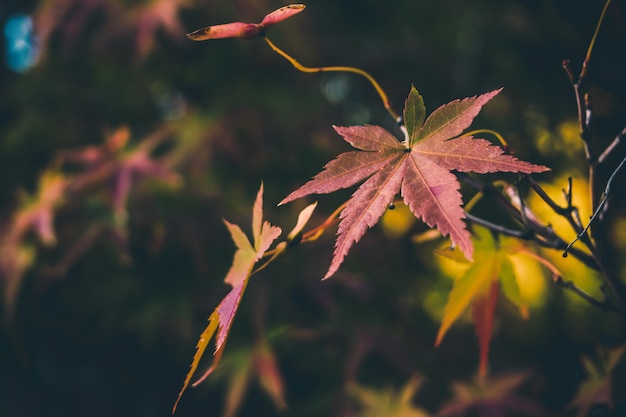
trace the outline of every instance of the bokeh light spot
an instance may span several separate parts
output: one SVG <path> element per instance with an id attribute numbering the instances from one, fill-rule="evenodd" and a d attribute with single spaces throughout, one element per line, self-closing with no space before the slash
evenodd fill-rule
<path id="1" fill-rule="evenodd" d="M 23 14 L 16 14 L 9 17 L 4 26 L 6 62 L 8 67 L 15 72 L 23 72 L 34 66 L 37 63 L 39 55 L 39 46 L 33 31 L 33 21 L 30 16 Z"/>

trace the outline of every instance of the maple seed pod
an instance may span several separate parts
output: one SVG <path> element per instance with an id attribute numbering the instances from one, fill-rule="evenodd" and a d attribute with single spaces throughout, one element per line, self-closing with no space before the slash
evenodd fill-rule
<path id="1" fill-rule="evenodd" d="M 247 40 L 265 36 L 267 31 L 273 26 L 306 9 L 304 4 L 293 4 L 285 6 L 274 11 L 265 16 L 261 23 L 257 24 L 240 22 L 235 22 L 205 27 L 192 32 L 186 35 L 190 39 L 196 41 L 200 41 L 212 39 L 237 38 L 241 38 Z"/>

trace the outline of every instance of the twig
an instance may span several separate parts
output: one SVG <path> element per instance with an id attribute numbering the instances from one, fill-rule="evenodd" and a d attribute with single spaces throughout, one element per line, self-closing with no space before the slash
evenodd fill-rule
<path id="1" fill-rule="evenodd" d="M 596 163 L 599 165 L 605 161 L 608 157 L 626 138 L 626 126 L 622 130 L 615 138 L 611 143 L 597 159 Z"/>
<path id="2" fill-rule="evenodd" d="M 500 234 L 517 238 L 521 240 L 529 240 L 533 239 L 533 234 L 531 230 L 524 231 L 520 231 L 508 228 L 488 221 L 466 212 L 465 215 L 466 220 L 470 222 L 484 227 L 488 229 L 493 232 Z"/>
<path id="3" fill-rule="evenodd" d="M 600 213 L 602 212 L 610 193 L 613 180 L 618 172 L 620 171 L 626 161 L 626 157 L 624 157 L 620 163 L 611 175 L 607 182 L 605 189 L 602 195 L 602 198 L 599 203 L 598 206 L 590 219 L 588 223 L 572 242 L 565 248 L 564 257 L 572 246 L 575 243 L 579 240 L 583 240 L 587 236 L 587 231 L 597 218 Z"/>
<path id="4" fill-rule="evenodd" d="M 521 214 L 520 210 L 508 201 L 491 183 L 484 183 L 464 173 L 460 173 L 456 172 L 455 175 L 465 184 L 481 192 L 487 196 L 492 196 L 511 216 L 516 221 L 528 229 L 527 234 L 534 241 L 542 247 L 560 250 L 564 250 L 567 246 L 567 242 L 558 236 L 550 226 L 543 225 Z M 600 271 L 600 265 L 595 257 L 579 249 L 572 247 L 569 253 L 578 259 L 587 266 L 592 269 Z M 560 207 L 548 197 L 547 197 L 556 207 Z"/>
<path id="5" fill-rule="evenodd" d="M 525 179 L 528 183 L 533 191 L 558 215 L 566 219 L 576 234 L 582 233 L 583 227 L 580 221 L 577 208 L 572 205 L 572 180 L 570 176 L 568 179 L 568 190 L 563 192 L 564 193 L 567 204 L 564 208 L 554 201 L 532 177 L 526 175 Z M 586 237 L 583 242 L 591 251 L 595 250 L 592 241 Z"/>
<path id="6" fill-rule="evenodd" d="M 555 283 L 563 288 L 568 290 L 574 293 L 581 298 L 587 302 L 603 311 L 612 312 L 620 314 L 624 314 L 624 312 L 614 306 L 614 305 L 610 298 L 607 297 L 605 292 L 604 287 L 600 287 L 604 295 L 604 299 L 601 301 L 595 298 L 594 297 L 578 287 L 571 281 L 565 281 L 562 277 L 558 277 L 555 281 Z"/>
<path id="7" fill-rule="evenodd" d="M 597 159 L 592 146 L 592 135 L 591 131 L 592 113 L 591 100 L 589 94 L 584 92 L 586 89 L 586 79 L 589 67 L 592 52 L 611 0 L 607 0 L 603 8 L 590 43 L 584 60 L 581 66 L 581 70 L 577 79 L 575 79 L 571 70 L 569 60 L 563 61 L 563 67 L 572 84 L 574 90 L 577 106 L 580 135 L 583 142 L 586 157 L 589 167 L 589 187 L 590 199 L 593 209 L 597 208 L 598 198 L 596 184 L 596 172 Z"/>
<path id="8" fill-rule="evenodd" d="M 520 231 L 512 229 L 499 225 L 493 223 L 473 215 L 465 212 L 466 220 L 472 223 L 483 226 L 494 233 L 509 236 L 523 240 L 531 240 L 543 247 L 554 248 L 551 243 L 539 239 L 535 239 L 535 235 L 530 231 Z M 597 299 L 578 287 L 571 281 L 565 281 L 560 274 L 553 272 L 554 282 L 558 285 L 574 293 L 590 304 L 604 311 L 608 311 L 623 314 L 623 312 L 614 306 L 613 302 L 607 296 L 603 286 L 601 288 L 605 297 L 602 301 Z M 534 252 L 528 252 L 529 255 L 533 255 L 536 259 L 541 261 L 545 265 L 546 261 L 534 254 Z M 593 262 L 593 259 L 587 255 L 590 262 Z"/>

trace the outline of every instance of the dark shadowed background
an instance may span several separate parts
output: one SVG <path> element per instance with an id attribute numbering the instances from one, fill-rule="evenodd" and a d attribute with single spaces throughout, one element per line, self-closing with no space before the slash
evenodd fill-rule
<path id="1" fill-rule="evenodd" d="M 299 212 L 312 198 L 276 208 L 276 203 L 320 170 L 326 162 L 349 147 L 330 126 L 370 123 L 395 128 L 371 85 L 359 75 L 339 73 L 303 74 L 270 50 L 263 40 L 230 39 L 193 43 L 183 35 L 202 26 L 232 21 L 259 22 L 265 14 L 285 4 L 277 0 L 3 0 L 0 6 L 0 235 L 3 320 L 0 330 L 0 417 L 169 416 L 207 318 L 229 289 L 222 282 L 236 249 L 221 219 L 238 224 L 249 234 L 252 203 L 262 180 L 265 187 L 265 217 L 288 232 Z M 433 414 L 452 399 L 452 381 L 471 381 L 478 366 L 478 346 L 470 321 L 456 323 L 439 348 L 432 347 L 450 283 L 431 253 L 438 243 L 415 244 L 414 240 L 426 227 L 401 218 L 373 228 L 352 250 L 336 277 L 320 282 L 331 259 L 334 229 L 314 243 L 300 246 L 251 279 L 232 329 L 221 368 L 209 381 L 185 393 L 176 416 L 221 416 L 229 381 L 247 364 L 258 346 L 268 347 L 276 358 L 288 408 L 280 412 L 254 376 L 238 410 L 240 416 L 361 416 L 348 387 L 355 383 L 377 390 L 402 386 L 416 373 L 425 378 L 414 402 Z M 434 1 L 310 0 L 305 11 L 273 28 L 268 36 L 305 65 L 348 65 L 366 70 L 378 80 L 399 112 L 413 83 L 424 97 L 428 113 L 448 101 L 504 87 L 503 93 L 487 105 L 473 126 L 500 131 L 520 158 L 554 168 L 537 179 L 553 186 L 558 199 L 569 174 L 585 184 L 586 166 L 578 135 L 574 92 L 561 64 L 566 58 L 577 75 L 604 3 L 596 0 L 446 0 Z M 585 373 L 579 357 L 625 342 L 624 321 L 596 310 L 552 285 L 548 273 L 528 280 L 535 298 L 526 322 L 506 301 L 499 304 L 490 358 L 490 372 L 496 377 L 528 372 L 515 391 L 517 400 L 558 413 L 573 401 Z M 626 2 L 615 0 L 609 9 L 593 54 L 589 77 L 594 108 L 594 141 L 600 151 L 623 129 L 626 121 Z M 626 275 L 624 193 L 615 192 L 606 222 L 611 244 L 605 253 L 616 272 Z M 311 224 L 318 224 L 352 193 L 348 190 L 321 197 Z M 598 293 L 596 277 L 582 267 L 565 268 L 569 278 Z M 615 397 L 623 403 L 626 393 L 622 371 L 614 383 Z M 477 208 L 484 218 L 500 219 L 492 204 Z M 618 154 L 600 173 L 606 179 L 620 158 Z M 619 191 L 625 186 L 622 173 L 613 187 Z M 211 346 L 201 368 L 210 364 Z M 55 195 L 55 184 L 69 187 Z"/>

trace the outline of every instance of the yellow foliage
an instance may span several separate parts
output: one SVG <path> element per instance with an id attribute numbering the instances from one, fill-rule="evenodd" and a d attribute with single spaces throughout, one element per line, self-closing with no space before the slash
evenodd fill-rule
<path id="1" fill-rule="evenodd" d="M 397 203 L 394 209 L 387 210 L 382 217 L 381 222 L 383 233 L 389 238 L 396 238 L 405 235 L 413 225 L 416 220 L 415 216 L 404 203 Z"/>
<path id="2" fill-rule="evenodd" d="M 529 297 L 544 299 L 541 292 L 546 287 L 537 283 L 536 276 L 543 277 L 543 272 L 539 267 L 540 263 L 551 270 L 553 275 L 559 274 L 551 263 L 530 250 L 523 241 L 507 236 L 495 235 L 489 230 L 483 227 L 474 227 L 472 239 L 474 247 L 474 260 L 470 262 L 464 258 L 458 249 L 453 250 L 447 249 L 435 252 L 442 260 L 441 264 L 448 270 L 452 264 L 463 264 L 467 267 L 458 274 L 448 295 L 435 345 L 438 346 L 451 325 L 471 306 L 476 331 L 480 346 L 480 372 L 483 376 L 487 371 L 487 361 L 497 299 L 501 296 L 518 308 L 521 316 L 526 319 L 529 315 Z M 541 303 L 533 301 L 533 306 Z"/>
<path id="3" fill-rule="evenodd" d="M 547 281 L 545 272 L 537 261 L 523 254 L 513 254 L 508 257 L 514 270 L 520 292 L 521 298 L 527 302 L 529 307 L 538 308 L 543 306 L 546 302 Z"/>
<path id="4" fill-rule="evenodd" d="M 562 257 L 562 251 L 543 249 L 540 253 L 551 261 L 560 271 L 563 275 L 564 279 L 573 281 L 578 286 L 593 295 L 600 295 L 598 288 L 601 278 L 597 273 L 572 256 Z M 577 234 L 565 218 L 556 214 L 540 197 L 533 193 L 529 197 L 527 203 L 531 210 L 542 222 L 550 224 L 558 235 L 568 242 L 574 240 Z M 588 222 L 592 212 L 589 199 L 589 189 L 587 179 L 575 176 L 572 180 L 572 205 L 578 208 L 580 218 L 584 225 Z M 566 206 L 566 200 L 564 194 L 568 187 L 568 177 L 559 177 L 550 183 L 539 183 L 545 191 L 558 205 Z M 584 251 L 584 245 L 578 241 L 575 246 Z M 577 302 L 584 303 L 579 297 L 569 297 Z"/>

